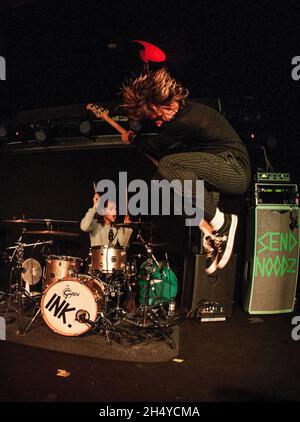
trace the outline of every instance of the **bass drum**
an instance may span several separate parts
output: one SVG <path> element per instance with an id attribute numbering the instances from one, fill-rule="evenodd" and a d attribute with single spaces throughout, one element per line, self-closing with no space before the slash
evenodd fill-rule
<path id="1" fill-rule="evenodd" d="M 77 278 L 67 277 L 49 286 L 43 295 L 41 301 L 41 309 L 43 318 L 46 324 L 56 333 L 66 336 L 78 336 L 90 330 L 92 326 L 83 320 L 85 319 L 94 322 L 96 321 L 100 311 L 104 309 L 104 284 L 99 280 L 86 275 L 79 275 Z"/>
<path id="2" fill-rule="evenodd" d="M 175 299 L 178 291 L 178 281 L 176 276 L 172 269 L 164 262 L 162 262 L 159 267 L 156 262 L 152 261 L 152 267 L 150 283 L 149 288 L 149 298 L 148 305 L 155 305 L 161 302 L 167 302 L 172 299 Z M 146 272 L 147 260 L 140 267 L 137 278 L 138 284 L 138 296 L 140 305 L 146 304 L 146 296 L 148 283 L 147 278 L 147 270 Z"/>

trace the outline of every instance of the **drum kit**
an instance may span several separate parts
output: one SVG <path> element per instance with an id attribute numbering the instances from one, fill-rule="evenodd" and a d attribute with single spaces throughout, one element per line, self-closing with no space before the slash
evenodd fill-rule
<path id="1" fill-rule="evenodd" d="M 178 288 L 177 278 L 170 267 L 167 253 L 162 261 L 157 260 L 154 254 L 154 250 L 165 247 L 167 243 L 152 243 L 152 225 L 141 221 L 127 224 L 115 224 L 115 227 L 130 227 L 138 230 L 135 241 L 131 242 L 130 248 L 108 245 L 91 247 L 89 255 L 86 259 L 74 256 L 51 254 L 53 253 L 41 254 L 44 258 L 42 264 L 35 258 L 24 259 L 24 252 L 27 248 L 48 247 L 55 244 L 59 238 L 76 238 L 78 233 L 52 229 L 57 225 L 79 223 L 72 221 L 44 219 L 12 219 L 2 221 L 6 223 L 23 224 L 22 234 L 14 245 L 6 248 L 11 268 L 10 285 L 6 297 L 7 310 L 12 309 L 17 313 L 18 327 L 18 334 L 26 334 L 39 315 L 51 330 L 63 336 L 77 336 L 94 333 L 104 334 L 109 345 L 111 336 L 117 339 L 125 335 L 132 340 L 138 327 L 140 331 L 136 338 L 143 338 L 143 334 L 151 330 L 167 341 L 170 347 L 174 347 L 169 335 L 172 331 L 170 327 L 177 322 L 174 316 L 175 299 Z M 23 243 L 24 234 L 32 235 L 36 234 L 42 239 L 34 243 Z M 29 308 L 33 310 L 31 321 L 24 327 L 24 311 Z M 46 224 L 46 229 L 38 230 L 30 230 L 33 224 Z M 147 242 L 142 235 L 141 231 L 150 227 L 151 231 Z M 40 292 L 31 291 L 35 285 L 40 285 Z M 134 249 L 140 253 L 130 254 L 131 244 Z M 2 291 L 2 298 L 6 295 Z"/>

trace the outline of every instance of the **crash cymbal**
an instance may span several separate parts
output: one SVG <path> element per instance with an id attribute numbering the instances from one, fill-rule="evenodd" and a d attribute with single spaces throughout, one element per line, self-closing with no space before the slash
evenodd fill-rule
<path id="1" fill-rule="evenodd" d="M 37 260 L 32 258 L 28 258 L 23 262 L 22 267 L 22 279 L 27 283 L 30 285 L 34 285 L 38 283 L 40 280 L 42 276 L 42 268 L 40 264 Z"/>
<path id="2" fill-rule="evenodd" d="M 35 231 L 26 231 L 25 234 L 29 234 L 44 235 L 51 235 L 65 237 L 77 237 L 80 235 L 77 233 L 67 232 L 63 231 L 51 230 L 37 230 Z"/>
<path id="3" fill-rule="evenodd" d="M 21 219 L 11 218 L 13 219 L 8 219 L 2 220 L 2 222 L 7 223 L 13 223 L 32 224 L 76 224 L 76 225 L 80 223 L 77 221 L 67 220 L 63 220 L 47 219 L 49 218 L 43 219 Z"/>
<path id="4" fill-rule="evenodd" d="M 2 220 L 2 222 L 7 223 L 21 223 L 25 224 L 28 223 L 32 223 L 32 221 L 28 219 L 4 219 L 6 220 Z"/>

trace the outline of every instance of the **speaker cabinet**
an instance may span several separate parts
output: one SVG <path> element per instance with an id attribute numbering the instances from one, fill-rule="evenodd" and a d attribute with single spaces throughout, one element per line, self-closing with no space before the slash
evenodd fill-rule
<path id="1" fill-rule="evenodd" d="M 205 271 L 205 255 L 199 254 L 195 254 L 193 261 L 191 255 L 185 263 L 185 269 L 189 271 L 184 278 L 186 287 L 183 293 L 182 307 L 187 311 L 192 311 L 197 309 L 202 301 L 216 302 L 222 306 L 224 313 L 228 318 L 232 313 L 232 305 L 234 293 L 236 270 L 236 264 L 237 256 L 233 254 L 224 269 L 218 271 L 212 275 L 208 275 Z"/>
<path id="2" fill-rule="evenodd" d="M 243 292 L 243 297 L 244 309 L 251 314 L 271 314 L 292 312 L 294 308 L 296 292 L 299 262 L 299 228 L 295 227 L 299 221 L 299 207 L 287 205 L 259 205 L 249 210 L 247 225 L 246 247 Z"/>

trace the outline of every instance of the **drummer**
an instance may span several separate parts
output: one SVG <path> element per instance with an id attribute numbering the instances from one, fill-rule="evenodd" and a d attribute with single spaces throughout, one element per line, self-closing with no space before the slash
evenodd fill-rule
<path id="1" fill-rule="evenodd" d="M 128 227 L 115 227 L 114 225 L 116 221 L 117 215 L 116 203 L 112 201 L 106 201 L 104 205 L 103 216 L 97 213 L 97 206 L 101 196 L 95 192 L 93 199 L 93 207 L 88 209 L 84 217 L 81 221 L 80 226 L 81 230 L 85 232 L 89 232 L 90 236 L 91 246 L 107 246 L 105 245 L 127 247 L 133 230 Z M 124 224 L 130 224 L 131 222 L 129 215 L 124 216 Z"/>

